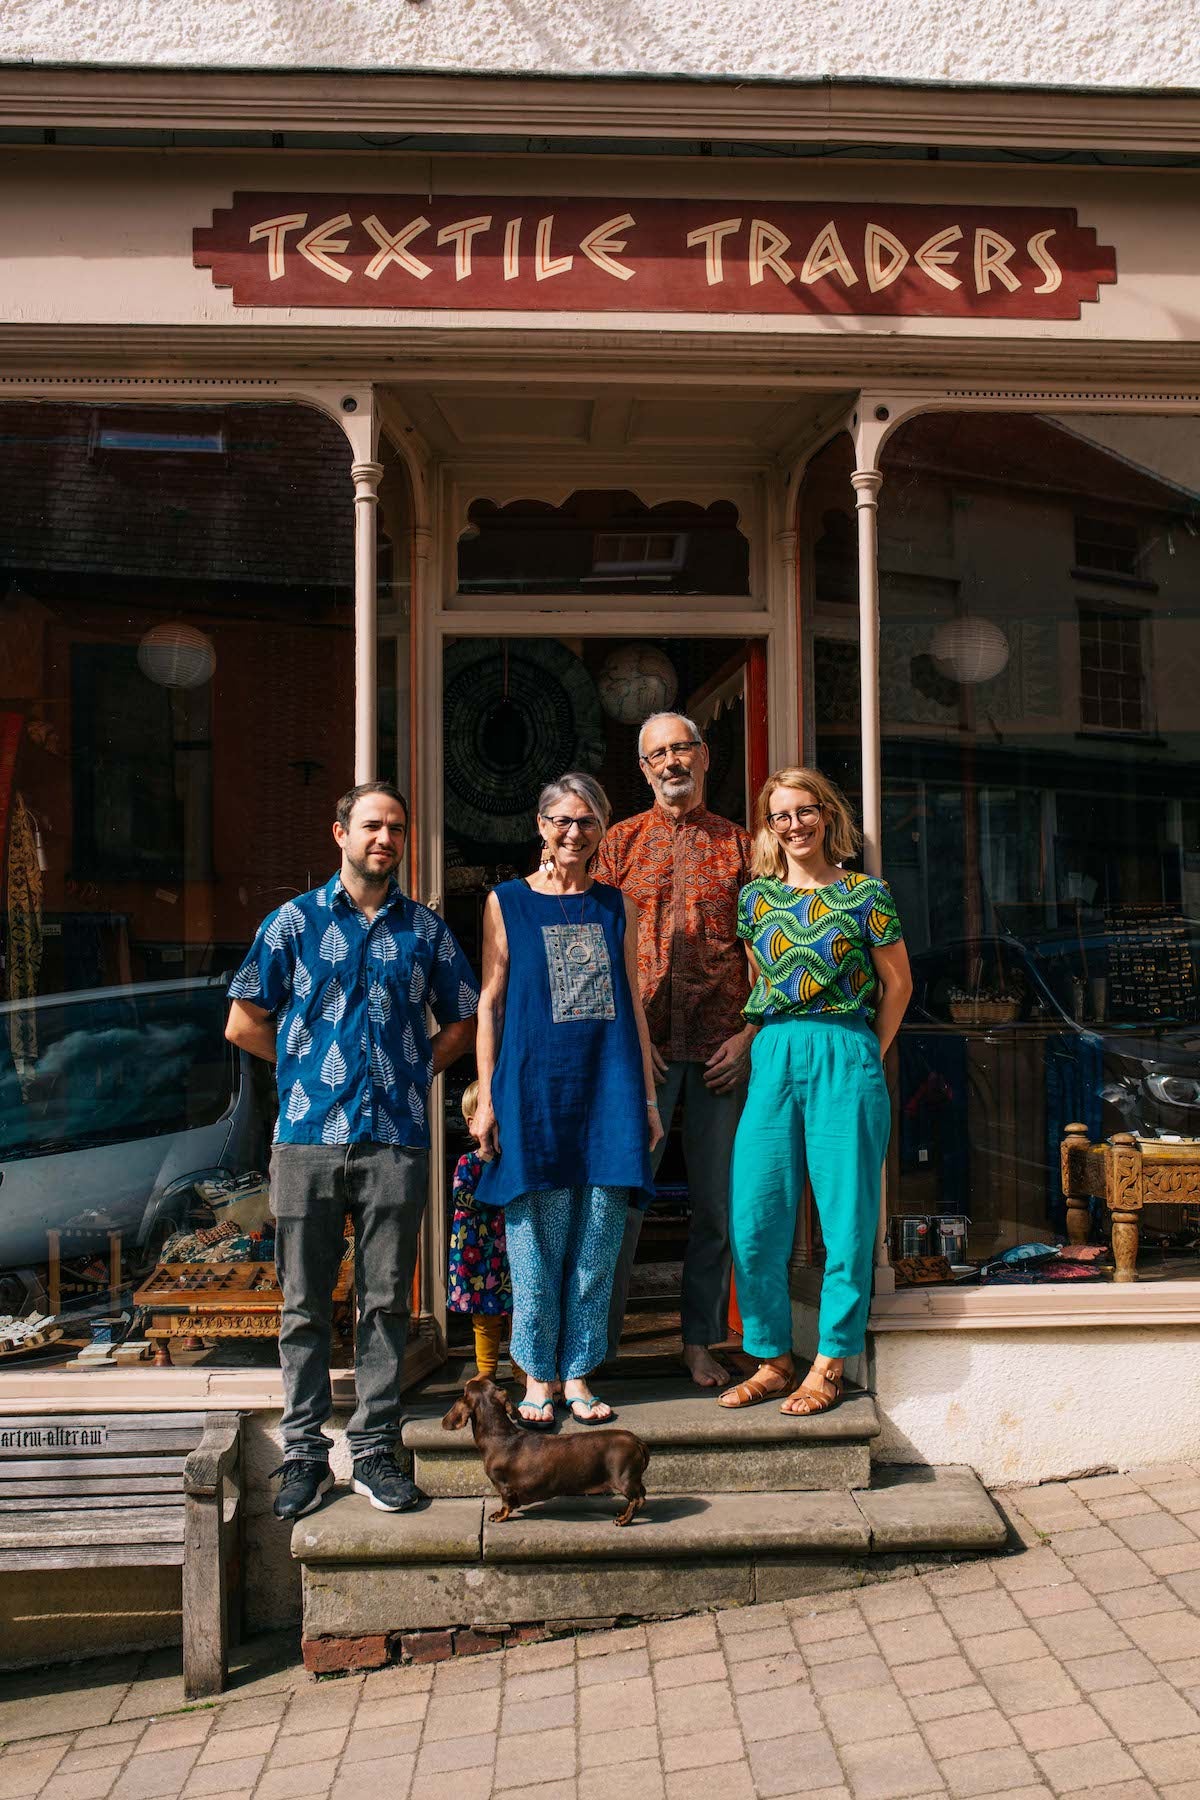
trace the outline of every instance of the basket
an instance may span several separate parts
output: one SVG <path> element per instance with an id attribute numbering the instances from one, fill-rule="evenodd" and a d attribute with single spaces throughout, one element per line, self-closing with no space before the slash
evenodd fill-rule
<path id="1" fill-rule="evenodd" d="M 1011 1022 L 1017 1018 L 1020 1003 L 1014 999 L 992 999 L 976 998 L 950 1002 L 949 1009 L 951 1018 L 954 1022 L 977 1025 L 987 1025 Z"/>

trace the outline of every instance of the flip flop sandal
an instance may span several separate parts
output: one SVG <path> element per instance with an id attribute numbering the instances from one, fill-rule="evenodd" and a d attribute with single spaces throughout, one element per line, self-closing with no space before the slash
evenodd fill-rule
<path id="1" fill-rule="evenodd" d="M 795 1389 L 793 1397 L 803 1396 L 806 1403 L 803 1407 L 781 1407 L 780 1411 L 787 1417 L 802 1417 L 813 1416 L 830 1410 L 839 1403 L 843 1396 L 844 1376 L 834 1377 L 822 1375 L 821 1379 L 825 1385 L 824 1391 L 809 1387 L 806 1380 Z M 829 1394 L 828 1389 L 834 1390 Z"/>
<path id="2" fill-rule="evenodd" d="M 575 1397 L 566 1403 L 571 1416 L 578 1422 L 585 1425 L 609 1424 L 616 1414 L 611 1408 L 601 1417 L 595 1417 L 595 1409 L 599 1406 L 608 1406 L 600 1397 L 593 1396 L 589 1401 L 579 1397 Z"/>
<path id="3" fill-rule="evenodd" d="M 718 1396 L 718 1404 L 728 1409 L 736 1409 L 761 1403 L 771 1399 L 782 1399 L 791 1394 L 797 1385 L 795 1375 L 785 1376 L 781 1371 L 771 1370 L 771 1376 L 777 1376 L 781 1385 L 765 1385 L 768 1378 L 758 1371 L 745 1381 L 730 1388 Z"/>
<path id="4" fill-rule="evenodd" d="M 528 1429 L 536 1431 L 546 1431 L 552 1429 L 554 1422 L 554 1406 L 551 1399 L 540 1402 L 525 1399 L 518 1403 L 516 1410 L 521 1423 Z"/>

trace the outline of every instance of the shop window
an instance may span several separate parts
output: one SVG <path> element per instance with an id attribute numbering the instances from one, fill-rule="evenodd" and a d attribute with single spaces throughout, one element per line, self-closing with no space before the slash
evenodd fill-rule
<path id="1" fill-rule="evenodd" d="M 1177 524 L 1200 423 L 1174 417 L 1145 424 L 1109 416 L 933 415 L 902 426 L 884 452 L 881 516 L 890 510 L 889 541 L 910 545 L 910 576 L 883 569 L 880 603 L 885 875 L 891 880 L 913 960 L 915 995 L 898 1039 L 889 1208 L 893 1215 L 962 1215 L 968 1222 L 968 1281 L 984 1263 L 1019 1244 L 1060 1242 L 1066 1235 L 1058 1152 L 1066 1123 L 1082 1120 L 1094 1140 L 1117 1132 L 1200 1140 L 1195 1038 L 1200 1002 L 1200 747 L 1195 730 L 1195 672 L 1200 663 L 1200 542 Z M 1141 1278 L 1200 1276 L 1194 1217 L 1181 1207 L 1142 1216 Z M 1138 582 L 1137 608 L 1078 599 L 1082 570 L 1094 578 Z M 1097 1260 L 1059 1279 L 1110 1280 L 1104 1216 L 1097 1204 L 1090 1233 Z M 841 737 L 828 705 L 817 698 L 818 756 L 836 766 Z M 953 556 L 932 524 L 954 517 Z M 820 669 L 835 693 L 829 646 L 820 647 Z M 1065 540 L 1075 544 L 1075 568 L 1054 552 Z M 1137 508 L 1138 525 L 1122 524 L 1116 507 Z"/>
<path id="2" fill-rule="evenodd" d="M 92 1337 L 137 1340 L 150 1318 L 134 1301 L 167 1244 L 189 1258 L 212 1252 L 214 1230 L 228 1262 L 270 1256 L 265 1180 L 274 1114 L 270 1072 L 225 1042 L 226 988 L 262 916 L 332 872 L 334 800 L 353 782 L 353 569 L 348 444 L 333 422 L 299 406 L 149 409 L 8 402 L 0 407 L 0 928 L 0 1315 L 55 1315 L 34 1360 L 103 1367 L 108 1351 Z M 175 1359 L 276 1362 L 274 1339 L 203 1338 Z M 0 1369 L 21 1369 L 24 1356 L 10 1353 Z"/>
<path id="3" fill-rule="evenodd" d="M 1138 732 L 1144 729 L 1143 621 L 1141 616 L 1080 607 L 1079 616 L 1080 674 L 1080 718 L 1083 728 L 1119 732 Z"/>
<path id="4" fill-rule="evenodd" d="M 1136 526 L 1108 518 L 1078 515 L 1074 520 L 1075 562 L 1080 572 L 1136 578 L 1141 574 L 1141 545 L 1140 534 Z"/>
<path id="5" fill-rule="evenodd" d="M 749 593 L 749 544 L 739 529 L 737 508 L 727 501 L 705 507 L 678 500 L 647 507 L 634 495 L 624 491 L 584 490 L 575 493 L 559 507 L 538 500 L 518 500 L 501 507 L 484 498 L 473 501 L 458 546 L 458 583 L 460 592 L 484 594 L 595 593 L 599 590 L 672 595 L 707 594 L 742 596 Z"/>

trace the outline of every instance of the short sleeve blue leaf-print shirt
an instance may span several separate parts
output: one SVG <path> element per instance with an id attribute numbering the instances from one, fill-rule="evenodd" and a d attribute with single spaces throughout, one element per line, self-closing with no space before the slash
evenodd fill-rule
<path id="1" fill-rule="evenodd" d="M 334 1144 L 373 1142 L 428 1149 L 427 1099 L 431 1080 L 431 1047 L 426 1025 L 426 1006 L 441 1026 L 476 1014 L 479 993 L 471 967 L 443 919 L 392 885 L 384 903 L 369 921 L 336 877 L 323 886 L 287 902 L 265 920 L 229 989 L 229 998 L 262 1007 L 277 1026 L 278 1144 Z"/>
<path id="2" fill-rule="evenodd" d="M 737 933 L 752 949 L 760 973 L 744 1010 L 747 1019 L 760 1021 L 816 1014 L 848 1014 L 860 1011 L 873 1019 L 876 979 L 870 950 L 900 941 L 902 928 L 889 887 L 882 879 L 854 871 L 821 888 L 797 890 L 772 877 L 757 877 L 740 890 Z"/>

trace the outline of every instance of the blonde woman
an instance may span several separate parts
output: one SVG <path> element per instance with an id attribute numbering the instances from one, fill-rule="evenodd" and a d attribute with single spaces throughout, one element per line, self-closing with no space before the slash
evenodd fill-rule
<path id="1" fill-rule="evenodd" d="M 835 785 L 815 769 L 789 767 L 772 774 L 756 798 L 751 880 L 739 895 L 738 932 L 745 942 L 754 984 L 744 1015 L 761 1027 L 752 1046 L 749 1090 L 732 1157 L 730 1228 L 745 1349 L 761 1362 L 753 1376 L 719 1396 L 721 1405 L 740 1408 L 778 1396 L 787 1415 L 825 1412 L 841 1398 L 844 1360 L 864 1350 L 883 1162 L 890 1130 L 890 1105 L 881 1060 L 898 1029 L 913 988 L 900 923 L 886 881 L 842 868 L 861 842 L 846 801 Z M 798 1389 L 793 1359 L 788 1262 L 806 1172 L 811 1182 L 826 1248 L 817 1357 Z"/>

